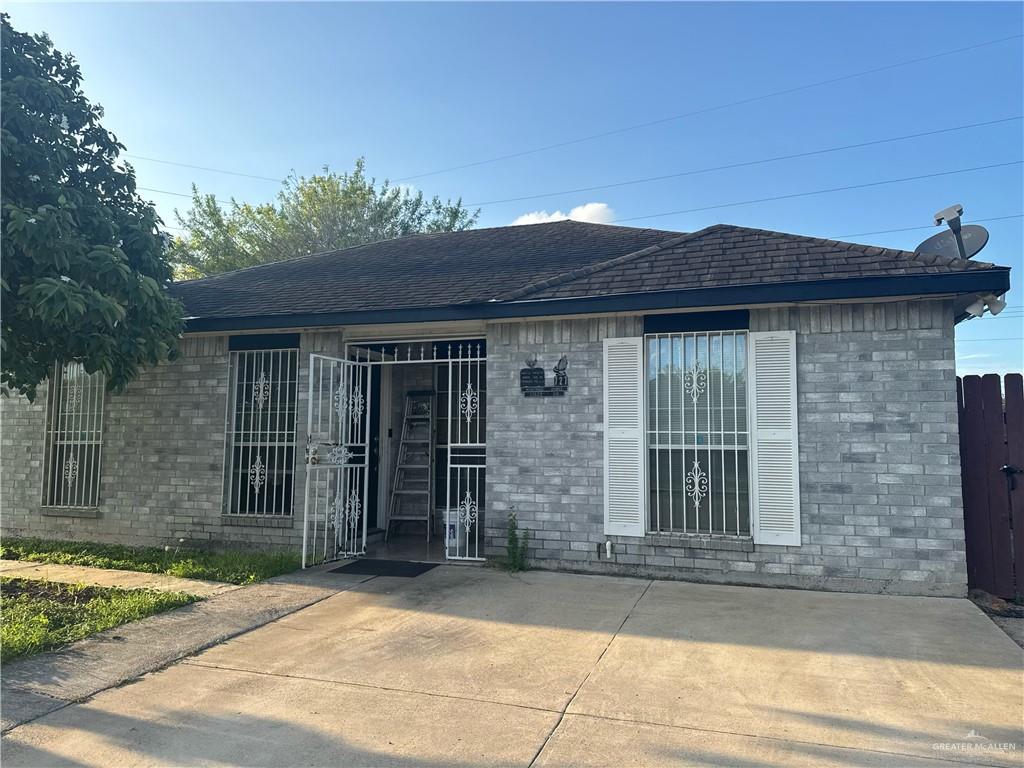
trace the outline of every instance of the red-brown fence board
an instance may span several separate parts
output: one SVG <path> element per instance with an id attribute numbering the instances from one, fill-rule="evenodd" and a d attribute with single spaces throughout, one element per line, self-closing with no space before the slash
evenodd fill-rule
<path id="1" fill-rule="evenodd" d="M 1002 469 L 1007 466 L 1024 468 L 1024 390 L 1020 374 L 1008 375 L 1003 383 L 995 373 L 983 376 L 965 376 L 957 382 L 965 537 L 969 586 L 1006 598 L 1020 597 L 1024 590 L 1024 474 L 1012 478 Z"/>
<path id="2" fill-rule="evenodd" d="M 995 374 L 989 374 L 982 377 L 981 389 L 983 421 L 985 436 L 984 472 L 987 478 L 989 531 L 991 538 L 990 547 L 992 562 L 992 588 L 986 590 L 996 595 L 1013 597 L 1014 593 L 1014 570 L 1010 516 L 1009 481 L 1002 469 L 1007 463 L 1007 453 L 1004 412 L 1002 396 L 1001 377 Z"/>
<path id="3" fill-rule="evenodd" d="M 1005 402 L 1005 418 L 1008 464 L 1024 471 L 1024 377 L 1020 374 L 1010 374 L 1004 378 Z M 1013 555 L 1017 573 L 1017 593 L 1024 593 L 1024 473 L 1018 473 L 1011 482 L 1010 500 L 1011 522 L 1013 529 Z"/>
<path id="4" fill-rule="evenodd" d="M 988 479 L 984 469 L 984 463 L 985 447 L 984 423 L 981 392 L 981 378 L 977 376 L 968 376 L 963 378 L 964 403 L 962 408 L 960 425 L 964 450 L 962 457 L 962 477 L 965 514 L 964 523 L 968 554 L 968 582 L 971 587 L 991 591 L 993 584 L 992 563 L 989 551 L 991 538 L 987 513 Z"/>

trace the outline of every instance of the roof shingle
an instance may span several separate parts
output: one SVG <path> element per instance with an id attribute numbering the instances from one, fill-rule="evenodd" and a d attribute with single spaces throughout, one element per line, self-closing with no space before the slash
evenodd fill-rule
<path id="1" fill-rule="evenodd" d="M 489 301 L 527 285 L 651 246 L 679 234 L 668 231 L 562 221 L 552 223 L 416 235 L 271 263 L 173 285 L 172 292 L 183 301 L 190 315 L 204 317 L 235 317 L 429 307 Z"/>
<path id="2" fill-rule="evenodd" d="M 516 299 L 543 299 L 645 292 L 660 290 L 687 289 L 784 282 L 947 273 L 992 268 L 992 264 L 960 259 L 921 257 L 911 252 L 728 225 L 715 225 L 698 232 L 672 240 L 642 252 L 623 257 L 517 292 Z"/>
<path id="3" fill-rule="evenodd" d="M 171 291 L 183 301 L 189 314 L 202 319 L 299 316 L 446 307 L 507 302 L 811 281 L 945 274 L 993 268 L 990 264 L 959 259 L 918 257 L 911 252 L 728 225 L 715 225 L 694 233 L 562 221 L 551 223 L 411 236 L 277 262 L 174 285 Z"/>

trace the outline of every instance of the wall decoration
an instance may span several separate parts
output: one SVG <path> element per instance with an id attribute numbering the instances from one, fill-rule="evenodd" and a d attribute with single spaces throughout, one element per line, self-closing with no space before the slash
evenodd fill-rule
<path id="1" fill-rule="evenodd" d="M 554 375 L 553 385 L 547 385 L 544 369 L 536 367 L 538 360 L 534 357 L 526 360 L 527 367 L 520 370 L 520 381 L 522 394 L 528 397 L 563 396 L 568 388 L 568 378 L 567 373 L 568 361 L 566 356 L 562 355 L 552 370 Z"/>

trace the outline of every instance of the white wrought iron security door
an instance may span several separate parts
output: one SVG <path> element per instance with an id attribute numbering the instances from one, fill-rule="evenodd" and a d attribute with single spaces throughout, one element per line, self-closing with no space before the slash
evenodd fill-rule
<path id="1" fill-rule="evenodd" d="M 486 352 L 479 344 L 458 345 L 447 361 L 447 482 L 445 512 L 445 536 L 446 558 L 453 560 L 481 560 L 485 503 L 486 427 Z"/>
<path id="2" fill-rule="evenodd" d="M 310 356 L 303 546 L 303 567 L 345 557 L 361 555 L 365 552 L 367 528 L 366 510 L 368 493 L 370 387 L 369 364 L 314 354 Z"/>

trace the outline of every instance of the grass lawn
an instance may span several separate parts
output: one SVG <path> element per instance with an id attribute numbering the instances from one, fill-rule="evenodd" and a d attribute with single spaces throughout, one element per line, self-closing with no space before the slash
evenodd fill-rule
<path id="1" fill-rule="evenodd" d="M 66 644 L 104 630 L 193 602 L 197 598 L 181 592 L 166 593 L 147 590 L 126 590 L 40 581 L 0 578 L 0 612 L 3 618 L 0 628 L 0 661 L 4 662 Z"/>
<path id="2" fill-rule="evenodd" d="M 298 553 L 241 551 L 204 552 L 184 549 L 138 548 L 89 542 L 71 542 L 34 539 L 5 538 L 0 546 L 0 558 L 45 563 L 77 565 L 165 574 L 183 578 L 194 578 L 238 584 L 248 584 L 298 569 L 302 563 Z"/>

